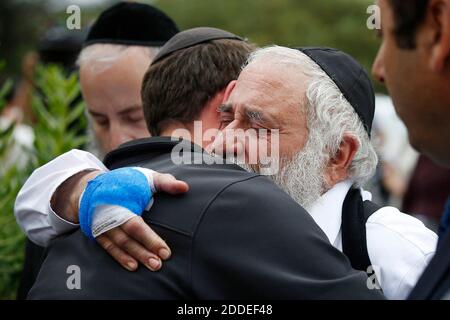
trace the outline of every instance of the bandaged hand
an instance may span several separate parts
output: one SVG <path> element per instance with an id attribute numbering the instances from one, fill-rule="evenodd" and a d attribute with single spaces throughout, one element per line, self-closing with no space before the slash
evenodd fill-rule
<path id="1" fill-rule="evenodd" d="M 132 167 L 134 168 L 122 168 L 103 173 L 88 182 L 79 200 L 79 218 L 81 230 L 90 238 L 94 239 L 116 260 L 124 267 L 131 271 L 137 270 L 139 261 L 152 271 L 160 270 L 163 260 L 169 259 L 171 253 L 169 247 L 140 217 L 143 212 L 150 209 L 154 200 L 153 196 L 158 191 L 174 194 L 185 193 L 188 189 L 187 183 L 175 179 L 171 174 L 163 174 L 144 168 Z"/>

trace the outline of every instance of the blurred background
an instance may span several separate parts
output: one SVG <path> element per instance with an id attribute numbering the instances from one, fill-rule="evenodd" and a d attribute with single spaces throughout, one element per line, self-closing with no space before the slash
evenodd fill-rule
<path id="1" fill-rule="evenodd" d="M 22 269 L 24 246 L 24 236 L 15 222 L 13 211 L 14 200 L 20 187 L 34 168 L 73 148 L 83 148 L 86 144 L 86 121 L 84 117 L 84 106 L 78 85 L 76 71 L 73 66 L 88 28 L 101 11 L 119 1 L 97 0 L 0 0 L 0 113 L 0 220 L 0 299 L 15 298 Z M 199 26 L 209 26 L 221 28 L 245 37 L 260 46 L 275 44 L 287 46 L 325 46 L 338 48 L 352 55 L 370 71 L 379 43 L 374 31 L 367 28 L 368 6 L 374 4 L 372 0 L 154 0 L 138 2 L 149 3 L 166 12 L 178 25 L 181 30 Z M 425 158 L 419 158 L 408 142 L 406 129 L 396 115 L 385 88 L 374 82 L 377 95 L 377 109 L 374 124 L 374 140 L 381 159 L 377 174 L 367 187 L 380 205 L 393 205 L 419 217 L 430 227 L 434 229 L 440 216 L 439 201 L 441 196 L 432 190 L 436 186 L 450 184 L 450 171 L 437 167 Z M 70 30 L 66 29 L 67 9 L 68 5 L 78 5 L 81 10 L 81 30 Z"/>
<path id="2" fill-rule="evenodd" d="M 371 0 L 228 0 L 152 0 L 139 2 L 152 4 L 163 10 L 176 21 L 179 27 L 183 29 L 200 26 L 211 26 L 221 28 L 246 37 L 261 46 L 275 43 L 286 46 L 324 45 L 338 48 L 350 53 L 369 69 L 376 52 L 378 42 L 373 31 L 366 28 L 366 21 L 369 16 L 366 12 L 368 6 L 374 3 Z M 23 57 L 28 51 L 38 49 L 39 42 L 49 29 L 56 26 L 65 26 L 66 12 L 67 5 L 76 4 L 81 8 L 83 29 L 88 27 L 101 10 L 119 1 L 97 0 L 1 0 L 0 5 L 0 58 L 8 62 L 5 71 L 10 75 L 19 77 Z"/>

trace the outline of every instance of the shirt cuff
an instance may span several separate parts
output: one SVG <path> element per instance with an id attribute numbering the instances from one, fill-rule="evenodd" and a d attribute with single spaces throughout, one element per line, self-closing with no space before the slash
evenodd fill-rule
<path id="1" fill-rule="evenodd" d="M 79 227 L 79 224 L 73 223 L 60 217 L 57 213 L 56 215 L 49 202 L 48 207 L 48 211 L 49 213 L 48 218 L 53 229 L 55 230 L 56 234 L 60 235 L 66 233 L 75 229 Z"/>
<path id="2" fill-rule="evenodd" d="M 71 231 L 79 227 L 80 225 L 67 220 L 58 215 L 51 207 L 51 203 L 49 200 L 47 209 L 48 215 L 48 220 L 56 235 L 60 235 Z M 51 193 L 50 199 L 52 198 L 54 193 L 55 193 L 57 188 L 69 178 L 83 171 L 102 170 L 98 168 L 84 168 L 82 169 L 71 172 L 69 177 L 65 178 L 64 181 L 54 187 L 54 189 Z M 81 201 L 81 196 L 80 199 Z"/>

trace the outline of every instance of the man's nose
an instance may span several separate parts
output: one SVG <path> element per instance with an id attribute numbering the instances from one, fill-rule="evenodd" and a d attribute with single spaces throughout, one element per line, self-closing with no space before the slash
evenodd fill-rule
<path id="1" fill-rule="evenodd" d="M 237 126 L 237 121 L 232 121 L 229 125 L 219 132 L 212 144 L 206 149 L 210 152 L 214 152 L 219 155 L 236 156 L 240 155 L 243 151 L 243 143 L 241 135 L 238 135 L 237 132 L 239 130 Z"/>
<path id="2" fill-rule="evenodd" d="M 372 69 L 372 74 L 375 79 L 382 83 L 386 82 L 385 81 L 385 69 L 383 60 L 381 50 L 380 50 L 377 55 L 373 64 Z"/>

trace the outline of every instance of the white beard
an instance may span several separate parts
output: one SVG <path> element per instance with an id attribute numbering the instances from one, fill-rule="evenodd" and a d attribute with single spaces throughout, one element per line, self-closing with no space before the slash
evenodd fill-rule
<path id="1" fill-rule="evenodd" d="M 280 167 L 279 173 L 269 176 L 278 186 L 299 204 L 307 210 L 318 200 L 325 190 L 324 170 L 328 157 L 323 152 L 322 144 L 314 139 L 309 139 L 305 147 L 292 159 L 286 160 L 281 160 Z M 260 169 L 259 166 L 252 166 L 244 164 L 238 164 L 247 171 L 259 173 Z"/>

